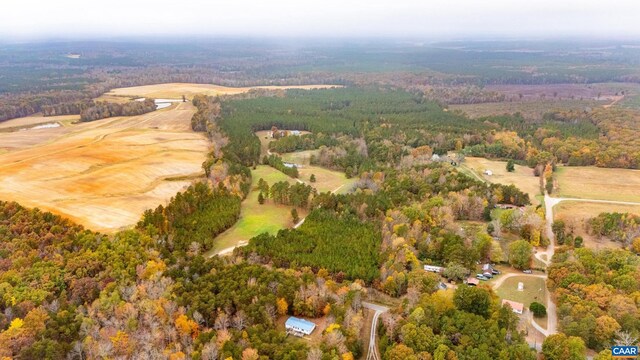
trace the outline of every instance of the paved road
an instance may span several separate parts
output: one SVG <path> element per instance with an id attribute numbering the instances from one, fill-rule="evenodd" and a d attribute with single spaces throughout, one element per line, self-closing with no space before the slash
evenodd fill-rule
<path id="1" fill-rule="evenodd" d="M 363 302 L 363 307 L 373 310 L 375 312 L 373 317 L 370 334 L 369 345 L 366 360 L 380 360 L 381 358 L 378 353 L 376 342 L 377 337 L 376 336 L 377 323 L 379 318 L 382 313 L 388 311 L 389 309 L 388 307 L 380 305 L 367 302 Z"/>

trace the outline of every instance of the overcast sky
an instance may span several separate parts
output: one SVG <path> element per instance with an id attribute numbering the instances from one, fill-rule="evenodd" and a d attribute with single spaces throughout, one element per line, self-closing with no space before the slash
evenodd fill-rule
<path id="1" fill-rule="evenodd" d="M 0 41 L 15 41 L 59 37 L 75 38 L 182 35 L 271 37 L 276 36 L 301 37 L 343 36 L 348 37 L 421 37 L 427 39 L 471 37 L 572 37 L 576 36 L 640 38 L 640 0 L 386 0 L 223 0 L 107 0 L 103 1 L 81 0 L 14 0 L 0 2 Z"/>

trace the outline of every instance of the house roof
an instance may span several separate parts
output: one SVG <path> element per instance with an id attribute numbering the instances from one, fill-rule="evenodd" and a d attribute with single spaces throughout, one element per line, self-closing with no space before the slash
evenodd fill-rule
<path id="1" fill-rule="evenodd" d="M 471 277 L 470 276 L 467 280 L 467 284 L 472 284 L 477 285 L 479 284 L 479 280 L 475 278 Z"/>
<path id="2" fill-rule="evenodd" d="M 515 311 L 522 312 L 524 309 L 524 304 L 517 302 L 505 299 L 503 299 L 502 302 L 502 306 L 506 305 L 504 304 L 509 304 L 511 308 Z"/>
<path id="3" fill-rule="evenodd" d="M 286 328 L 287 327 L 294 327 L 310 333 L 311 332 L 315 329 L 316 325 L 315 323 L 302 319 L 294 317 L 289 317 L 285 323 Z"/>

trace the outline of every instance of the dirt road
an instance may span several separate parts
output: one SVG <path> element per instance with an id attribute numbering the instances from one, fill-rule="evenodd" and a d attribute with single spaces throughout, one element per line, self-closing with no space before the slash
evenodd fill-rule
<path id="1" fill-rule="evenodd" d="M 389 308 L 385 306 L 380 305 L 366 302 L 363 302 L 363 307 L 375 311 L 373 318 L 371 326 L 370 334 L 369 345 L 366 358 L 368 360 L 380 360 L 381 358 L 378 352 L 376 343 L 377 335 L 376 337 L 377 323 L 379 318 L 381 314 L 389 310 Z"/>

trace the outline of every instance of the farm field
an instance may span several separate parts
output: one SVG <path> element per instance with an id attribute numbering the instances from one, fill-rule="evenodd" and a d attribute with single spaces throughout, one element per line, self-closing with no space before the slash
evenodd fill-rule
<path id="1" fill-rule="evenodd" d="M 291 217 L 291 206 L 279 205 L 273 204 L 271 199 L 267 199 L 264 205 L 260 205 L 258 201 L 259 192 L 256 188 L 260 178 L 264 179 L 270 186 L 279 181 L 286 181 L 293 185 L 296 181 L 277 170 L 265 165 L 259 165 L 252 172 L 252 189 L 245 200 L 242 203 L 242 208 L 240 218 L 233 226 L 223 233 L 218 236 L 214 246 L 209 253 L 212 254 L 220 250 L 234 246 L 243 241 L 247 241 L 253 237 L 265 232 L 270 234 L 274 234 L 279 230 L 293 225 Z M 299 214 L 300 218 L 307 216 L 305 211 L 299 210 Z"/>
<path id="2" fill-rule="evenodd" d="M 183 94 L 190 100 L 194 95 L 201 94 L 213 96 L 222 95 L 234 95 L 244 93 L 254 89 L 267 89 L 271 90 L 286 89 L 316 89 L 336 87 L 341 87 L 336 85 L 311 85 L 289 86 L 268 86 L 242 87 L 236 88 L 210 84 L 180 83 L 168 83 L 164 84 L 158 84 L 132 87 L 113 89 L 105 95 L 110 96 L 140 97 L 161 98 L 181 98 Z"/>
<path id="3" fill-rule="evenodd" d="M 62 115 L 60 116 L 32 116 L 12 119 L 6 121 L 0 122 L 0 132 L 11 129 L 11 130 L 23 128 L 29 128 L 41 124 L 54 123 L 58 122 L 63 123 L 68 123 L 80 120 L 80 115 Z"/>
<path id="4" fill-rule="evenodd" d="M 533 175 L 533 170 L 525 166 L 515 165 L 515 172 L 508 172 L 506 169 L 506 161 L 490 160 L 485 158 L 473 157 L 468 157 L 461 163 L 460 168 L 471 175 L 489 182 L 509 185 L 513 184 L 523 191 L 529 194 L 532 204 L 539 204 L 540 202 L 536 196 L 540 194 L 539 179 Z M 484 174 L 484 170 L 491 170 L 493 174 L 490 176 Z"/>
<path id="5" fill-rule="evenodd" d="M 640 170 L 620 169 L 589 167 L 558 167 L 556 174 L 558 189 L 553 195 L 555 197 L 561 197 L 604 200 L 634 202 L 640 202 Z"/>
<path id="6" fill-rule="evenodd" d="M 132 117 L 118 117 L 56 128 L 23 131 L 12 133 L 0 133 L 0 145 L 10 144 L 0 156 L 0 199 L 13 200 L 27 206 L 41 208 L 67 217 L 94 230 L 110 232 L 136 224 L 144 210 L 163 204 L 176 193 L 189 185 L 193 178 L 202 176 L 201 166 L 209 147 L 206 137 L 191 130 L 190 121 L 195 109 L 191 104 L 185 103 L 169 109 Z"/>
<path id="7" fill-rule="evenodd" d="M 575 234 L 583 237 L 585 247 L 597 249 L 602 248 L 620 248 L 622 244 L 605 239 L 600 239 L 588 234 L 585 226 L 587 220 L 603 212 L 633 213 L 640 216 L 640 206 L 599 203 L 595 203 L 568 201 L 564 201 L 554 206 L 554 219 L 564 221 L 568 228 L 573 228 Z"/>

